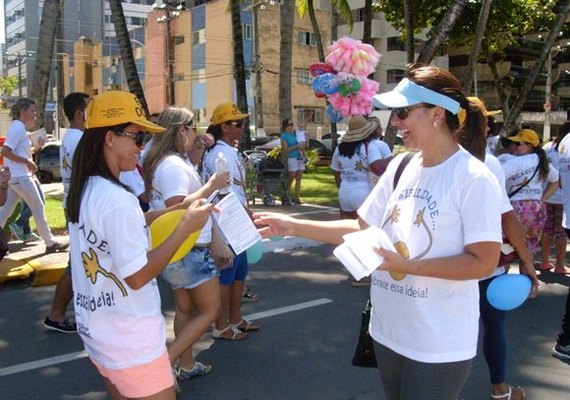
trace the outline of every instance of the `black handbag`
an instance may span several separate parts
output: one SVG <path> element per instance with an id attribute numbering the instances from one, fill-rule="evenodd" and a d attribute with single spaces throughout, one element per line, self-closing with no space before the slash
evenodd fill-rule
<path id="1" fill-rule="evenodd" d="M 361 324 L 358 342 L 352 360 L 352 365 L 358 367 L 373 368 L 377 368 L 377 362 L 374 351 L 373 342 L 368 330 L 371 314 L 371 301 L 368 299 L 364 310 L 362 313 Z"/>

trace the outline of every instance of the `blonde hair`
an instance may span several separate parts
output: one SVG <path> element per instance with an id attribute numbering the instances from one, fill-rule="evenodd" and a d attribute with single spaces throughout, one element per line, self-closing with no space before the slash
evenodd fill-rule
<path id="1" fill-rule="evenodd" d="M 192 111 L 183 107 L 169 107 L 162 112 L 158 119 L 157 124 L 167 129 L 164 133 L 154 135 L 152 145 L 144 159 L 143 166 L 143 175 L 145 183 L 145 190 L 150 195 L 153 189 L 152 184 L 153 175 L 160 162 L 166 155 L 173 154 L 184 156 L 188 138 L 180 133 L 180 128 L 193 122 L 194 115 Z"/>
<path id="2" fill-rule="evenodd" d="M 10 113 L 10 117 L 14 120 L 19 119 L 21 115 L 21 113 L 31 106 L 32 105 L 36 103 L 35 101 L 29 98 L 23 97 L 17 100 L 15 104 L 11 107 Z"/>

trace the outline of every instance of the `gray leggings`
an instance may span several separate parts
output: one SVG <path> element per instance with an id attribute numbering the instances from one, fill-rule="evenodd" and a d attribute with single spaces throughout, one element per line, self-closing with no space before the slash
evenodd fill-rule
<path id="1" fill-rule="evenodd" d="M 374 342 L 375 353 L 379 366 L 380 377 L 387 400 L 456 400 L 469 375 L 472 360 L 447 363 L 421 363 L 402 356 L 379 343 Z"/>

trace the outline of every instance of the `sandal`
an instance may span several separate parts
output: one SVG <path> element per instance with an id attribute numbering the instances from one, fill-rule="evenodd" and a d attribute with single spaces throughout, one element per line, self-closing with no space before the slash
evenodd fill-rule
<path id="1" fill-rule="evenodd" d="M 46 246 L 45 254 L 57 253 L 61 252 L 66 251 L 69 245 L 70 244 L 62 244 L 57 242 L 50 246 Z"/>
<path id="2" fill-rule="evenodd" d="M 242 302 L 255 302 L 259 300 L 260 298 L 259 294 L 258 294 L 254 292 L 249 288 L 246 288 L 243 293 L 242 296 Z"/>
<path id="3" fill-rule="evenodd" d="M 544 262 L 540 264 L 537 269 L 540 271 L 548 271 L 552 269 L 554 267 L 552 263 L 544 263 Z"/>
<path id="4" fill-rule="evenodd" d="M 526 394 L 524 388 L 520 387 L 512 388 L 514 387 L 509 386 L 509 392 L 501 395 L 497 395 L 491 394 L 491 398 L 497 400 L 499 399 L 504 400 L 522 400 L 526 399 Z"/>
<path id="5" fill-rule="evenodd" d="M 212 337 L 215 339 L 237 341 L 246 339 L 249 335 L 245 332 L 240 331 L 242 330 L 237 329 L 230 325 L 223 330 L 219 330 L 214 327 L 212 330 Z M 231 332 L 231 336 L 227 335 Z"/>
<path id="6" fill-rule="evenodd" d="M 564 266 L 556 266 L 554 270 L 554 274 L 559 275 L 565 275 L 570 274 L 570 269 Z"/>
<path id="7" fill-rule="evenodd" d="M 235 324 L 231 324 L 229 325 L 233 328 L 238 329 L 243 332 L 257 331 L 260 330 L 261 326 L 256 324 L 253 322 L 242 319 L 239 323 Z"/>

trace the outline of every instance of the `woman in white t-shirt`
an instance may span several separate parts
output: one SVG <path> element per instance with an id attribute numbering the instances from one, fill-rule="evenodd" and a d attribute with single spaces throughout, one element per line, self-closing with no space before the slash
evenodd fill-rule
<path id="1" fill-rule="evenodd" d="M 172 364 L 178 363 L 177 372 L 180 380 L 186 380 L 209 373 L 212 367 L 194 360 L 191 347 L 206 331 L 219 315 L 221 308 L 220 290 L 217 269 L 207 247 L 212 240 L 212 221 L 208 220 L 201 232 L 194 247 L 182 259 L 167 266 L 161 276 L 172 286 L 175 304 L 174 331 L 176 337 L 169 347 L 169 354 Z M 160 210 L 179 203 L 190 195 L 194 198 L 204 198 L 226 185 L 230 174 L 215 174 L 203 185 L 199 175 L 187 156 L 188 152 L 192 149 L 196 137 L 193 113 L 188 108 L 171 107 L 164 110 L 158 118 L 158 124 L 166 129 L 165 133 L 155 136 L 151 147 L 144 158 L 143 169 L 146 190 L 149 194 L 149 205 L 151 210 Z"/>
<path id="2" fill-rule="evenodd" d="M 340 214 L 341 218 L 357 219 L 358 215 L 356 211 L 362 204 L 372 189 L 374 185 L 385 170 L 392 157 L 389 147 L 377 138 L 377 131 L 381 129 L 379 120 L 374 117 L 367 119 L 361 115 L 350 118 L 348 130 L 334 152 L 331 164 L 334 174 L 336 184 L 339 190 Z"/>
<path id="3" fill-rule="evenodd" d="M 149 224 L 165 210 L 143 214 L 137 199 L 119 180 L 120 172 L 135 169 L 147 130 L 161 134 L 164 129 L 148 121 L 137 98 L 131 93 L 119 91 L 108 91 L 93 97 L 86 110 L 85 131 L 76 149 L 67 204 L 71 248 L 70 252 L 77 331 L 83 341 L 88 356 L 103 377 L 111 398 L 130 398 L 175 399 L 175 381 L 166 346 L 166 329 L 156 277 L 191 233 L 201 228 L 208 219 L 213 206 L 195 202 L 183 216 L 172 234 L 154 249 L 150 248 Z M 169 208 L 168 210 L 188 208 L 189 200 Z"/>
<path id="4" fill-rule="evenodd" d="M 0 208 L 0 228 L 4 227 L 8 219 L 14 211 L 21 197 L 29 207 L 36 223 L 38 232 L 46 245 L 46 253 L 60 252 L 65 250 L 67 246 L 57 242 L 52 234 L 45 217 L 45 208 L 40 194 L 32 176 L 37 170 L 37 165 L 32 161 L 31 144 L 27 132 L 27 128 L 31 128 L 36 120 L 36 106 L 34 101 L 28 98 L 19 98 L 12 107 L 10 115 L 14 119 L 6 134 L 6 140 L 2 148 L 2 155 L 6 166 L 10 168 L 11 176 L 5 205 Z"/>
<path id="5" fill-rule="evenodd" d="M 264 213 L 254 215 L 263 235 L 301 236 L 337 244 L 342 243 L 344 234 L 374 226 L 383 229 L 398 251 L 376 250 L 385 260 L 372 274 L 371 285 L 372 312 L 369 332 L 373 339 L 383 390 L 388 400 L 455 400 L 468 377 L 472 360 L 477 352 L 479 305 L 478 280 L 492 274 L 498 262 L 501 239 L 501 202 L 496 193 L 500 190 L 497 180 L 483 163 L 457 145 L 454 135 L 459 127 L 458 112 L 461 107 L 467 110 L 465 130 L 467 135 L 481 135 L 475 127 L 481 112 L 470 108 L 459 81 L 449 72 L 434 66 L 413 65 L 407 75 L 392 91 L 375 96 L 372 101 L 377 108 L 393 108 L 392 124 L 400 130 L 406 147 L 418 151 L 403 169 L 399 168 L 405 156 L 398 156 L 390 164 L 358 212 L 359 220 L 321 221 L 299 220 L 284 215 Z M 402 172 L 396 184 L 398 168 Z"/>
<path id="6" fill-rule="evenodd" d="M 514 136 L 509 137 L 509 140 L 518 144 L 512 153 L 516 156 L 509 159 L 502 165 L 505 173 L 506 189 L 518 219 L 523 228 L 528 247 L 534 253 L 540 249 L 540 242 L 546 218 L 543 202 L 547 199 L 558 189 L 559 172 L 549 164 L 545 151 L 540 146 L 540 140 L 537 133 L 530 129 L 522 129 Z M 547 184 L 544 190 L 543 184 Z"/>

